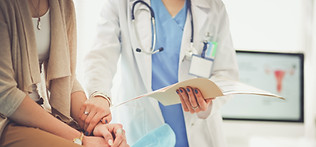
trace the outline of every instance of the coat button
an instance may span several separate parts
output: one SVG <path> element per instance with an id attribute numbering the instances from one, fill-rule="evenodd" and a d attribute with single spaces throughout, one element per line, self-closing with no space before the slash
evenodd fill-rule
<path id="1" fill-rule="evenodd" d="M 194 126 L 194 123 L 191 123 L 191 126 Z"/>

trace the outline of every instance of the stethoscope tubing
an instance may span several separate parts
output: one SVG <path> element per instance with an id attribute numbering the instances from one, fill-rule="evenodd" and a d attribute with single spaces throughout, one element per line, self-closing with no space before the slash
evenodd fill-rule
<path id="1" fill-rule="evenodd" d="M 139 3 L 143 4 L 149 9 L 151 16 L 151 21 L 153 28 L 153 41 L 152 45 L 151 50 L 150 52 L 143 51 L 142 49 L 138 48 L 135 50 L 138 52 L 143 52 L 149 54 L 153 54 L 157 53 L 161 51 L 163 51 L 163 49 L 162 47 L 157 50 L 154 50 L 156 43 L 157 33 L 155 21 L 155 15 L 153 10 L 151 6 L 147 3 L 142 0 L 137 0 L 137 1 L 133 3 L 131 13 L 131 17 L 134 28 L 135 33 L 136 35 L 137 31 L 135 25 L 135 16 L 134 12 L 135 6 Z M 190 39 L 191 47 L 193 47 L 194 35 L 194 29 L 193 16 L 191 6 L 191 0 L 186 0 L 187 6 L 189 8 L 187 8 L 190 14 L 191 18 L 191 35 Z M 138 36 L 137 38 L 139 45 L 141 45 L 139 41 L 139 40 Z"/>

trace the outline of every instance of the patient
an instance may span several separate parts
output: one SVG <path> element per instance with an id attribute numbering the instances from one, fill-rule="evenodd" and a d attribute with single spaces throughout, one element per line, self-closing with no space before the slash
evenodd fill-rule
<path id="1" fill-rule="evenodd" d="M 125 132 L 120 124 L 108 124 L 111 120 L 111 113 L 109 108 L 111 101 L 108 97 L 100 95 L 94 95 L 87 99 L 80 85 L 76 79 L 75 71 L 76 61 L 76 24 L 74 6 L 72 0 L 0 0 L 0 114 L 0 146 L 8 147 L 19 146 L 65 146 L 69 147 L 82 145 L 87 146 L 118 146 L 123 147 L 128 146 L 125 137 Z"/>

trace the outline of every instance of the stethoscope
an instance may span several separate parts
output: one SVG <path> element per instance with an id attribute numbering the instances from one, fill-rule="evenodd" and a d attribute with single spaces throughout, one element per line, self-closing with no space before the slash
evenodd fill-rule
<path id="1" fill-rule="evenodd" d="M 148 54 L 155 54 L 159 52 L 161 52 L 165 49 L 162 47 L 161 47 L 157 50 L 154 49 L 154 48 L 156 44 L 157 33 L 156 32 L 155 17 L 154 12 L 149 4 L 145 2 L 142 0 L 137 0 L 137 1 L 133 3 L 131 13 L 131 17 L 134 29 L 138 44 L 141 45 L 138 37 L 136 28 L 134 23 L 135 21 L 134 9 L 137 4 L 139 3 L 143 4 L 149 9 L 151 16 L 151 22 L 153 29 L 153 41 L 152 46 L 150 51 L 147 51 L 140 48 L 136 48 L 136 52 L 142 52 Z M 193 48 L 194 34 L 193 17 L 191 7 L 191 0 L 186 0 L 189 13 L 190 13 L 191 19 L 191 36 L 190 40 L 191 48 Z M 192 53 L 192 50 L 188 51 L 190 52 L 191 51 Z"/>

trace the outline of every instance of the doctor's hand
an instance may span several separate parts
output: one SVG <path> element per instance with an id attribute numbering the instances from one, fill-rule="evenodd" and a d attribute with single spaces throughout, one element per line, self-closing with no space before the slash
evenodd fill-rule
<path id="1" fill-rule="evenodd" d="M 99 123 L 95 128 L 93 131 L 93 135 L 96 136 L 103 137 L 108 146 L 115 147 L 129 147 L 129 145 L 127 143 L 125 133 L 121 124 L 107 124 Z"/>
<path id="2" fill-rule="evenodd" d="M 83 128 L 85 131 L 85 135 L 90 135 L 98 123 L 101 122 L 105 124 L 109 123 L 112 119 L 110 108 L 110 105 L 108 101 L 102 97 L 96 96 L 98 97 L 91 97 L 91 98 L 86 100 L 82 105 L 80 109 L 80 119 L 84 122 L 83 127 Z"/>
<path id="3" fill-rule="evenodd" d="M 194 88 L 189 86 L 185 87 L 186 88 L 181 87 L 178 89 L 176 91 L 180 98 L 182 105 L 184 111 L 186 112 L 190 111 L 192 113 L 197 113 L 201 111 L 206 111 L 208 107 L 212 104 L 212 100 L 215 98 L 210 98 L 205 100 L 202 93 L 201 92 L 198 88 Z"/>

